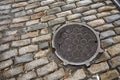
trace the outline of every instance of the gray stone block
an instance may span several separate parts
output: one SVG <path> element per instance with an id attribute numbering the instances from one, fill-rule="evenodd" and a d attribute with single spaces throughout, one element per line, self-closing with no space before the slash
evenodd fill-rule
<path id="1" fill-rule="evenodd" d="M 0 45 L 0 51 L 3 51 L 9 49 L 9 44 L 7 43 L 8 44 L 4 44 Z"/>
<path id="2" fill-rule="evenodd" d="M 41 68 L 38 68 L 37 71 L 38 76 L 43 76 L 51 72 L 55 71 L 58 67 L 56 63 L 54 62 L 52 62 L 46 65 Z"/>
<path id="3" fill-rule="evenodd" d="M 50 6 L 51 8 L 58 7 L 62 6 L 66 4 L 64 1 L 60 1 L 62 2 L 56 2 L 52 4 L 50 4 Z"/>
<path id="4" fill-rule="evenodd" d="M 47 12 L 48 15 L 54 14 L 60 12 L 61 12 L 61 8 L 59 7 L 54 7 L 56 8 L 49 9 Z"/>
<path id="5" fill-rule="evenodd" d="M 49 62 L 47 58 L 45 57 L 38 59 L 30 62 L 25 65 L 25 70 L 30 70 L 36 68 L 36 67 L 44 65 L 48 63 Z"/>
<path id="6" fill-rule="evenodd" d="M 110 30 L 100 33 L 100 37 L 101 39 L 115 35 L 115 32 L 111 30 Z"/>
<path id="7" fill-rule="evenodd" d="M 23 72 L 23 66 L 18 66 L 20 67 L 16 67 L 8 70 L 3 73 L 3 77 L 9 78 L 7 77 L 12 77 L 19 74 Z"/>
<path id="8" fill-rule="evenodd" d="M 112 22 L 116 20 L 120 19 L 120 14 L 118 14 L 114 15 L 105 17 L 105 20 L 108 22 Z"/>
<path id="9" fill-rule="evenodd" d="M 120 26 L 120 20 L 116 21 L 114 23 L 115 26 Z"/>
<path id="10" fill-rule="evenodd" d="M 120 34 L 120 27 L 116 28 L 115 27 L 115 32 L 118 34 Z"/>
<path id="11" fill-rule="evenodd" d="M 49 42 L 44 42 L 39 44 L 39 48 L 44 49 L 48 47 L 49 47 Z"/>
<path id="12" fill-rule="evenodd" d="M 18 54 L 17 49 L 12 49 L 14 50 L 10 50 L 5 52 L 1 54 L 0 55 L 0 61 L 13 57 L 17 55 Z"/>
<path id="13" fill-rule="evenodd" d="M 88 5 L 92 3 L 92 0 L 82 0 L 84 1 L 80 1 L 76 3 L 78 7 L 79 6 L 83 6 Z"/>
<path id="14" fill-rule="evenodd" d="M 120 56 L 116 56 L 118 57 L 115 57 L 110 60 L 109 61 L 110 64 L 112 68 L 114 68 L 120 65 Z"/>
<path id="15" fill-rule="evenodd" d="M 62 6 L 62 9 L 63 11 L 72 9 L 76 8 L 76 5 L 74 4 L 67 4 L 69 5 Z"/>
<path id="16" fill-rule="evenodd" d="M 65 74 L 64 69 L 63 70 L 62 68 L 58 70 L 53 73 L 46 76 L 45 77 L 44 79 L 47 80 L 58 80 L 62 78 Z"/>
<path id="17" fill-rule="evenodd" d="M 63 23 L 65 22 L 65 18 L 63 17 L 59 18 L 57 18 L 48 22 L 49 26 L 53 26 L 58 24 Z"/>
<path id="18" fill-rule="evenodd" d="M 13 62 L 10 58 L 10 60 L 5 60 L 7 61 L 0 62 L 0 70 L 1 70 L 13 64 Z"/>
<path id="19" fill-rule="evenodd" d="M 111 38 L 107 39 L 101 41 L 102 43 L 102 47 L 104 47 L 102 48 L 107 47 L 115 43 L 113 39 Z"/>
<path id="20" fill-rule="evenodd" d="M 18 57 L 15 57 L 15 64 L 21 63 L 28 62 L 32 60 L 33 60 L 33 54 L 31 52 L 30 54 L 26 54 Z"/>
<path id="21" fill-rule="evenodd" d="M 40 29 L 47 27 L 48 27 L 47 23 L 38 23 L 40 24 L 36 24 L 29 26 L 28 27 L 27 31 L 32 31 Z"/>

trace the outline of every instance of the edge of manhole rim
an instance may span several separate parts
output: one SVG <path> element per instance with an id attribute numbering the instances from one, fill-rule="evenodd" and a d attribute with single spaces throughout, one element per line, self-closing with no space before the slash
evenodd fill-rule
<path id="1" fill-rule="evenodd" d="M 88 66 L 89 66 L 91 61 L 94 60 L 99 53 L 103 52 L 103 49 L 101 49 L 100 44 L 99 32 L 95 31 L 94 29 L 87 25 L 83 23 L 71 22 L 72 23 L 67 23 L 62 25 L 61 27 L 57 28 L 58 29 L 53 32 L 52 41 L 52 48 L 55 48 L 54 43 L 55 37 L 59 30 L 66 26 L 72 25 L 76 24 L 81 25 L 91 30 L 92 30 L 92 31 L 96 36 L 98 44 L 96 51 L 93 56 L 89 59 L 83 62 L 79 62 L 75 63 L 76 62 L 71 62 L 63 58 L 58 54 L 56 50 L 55 49 L 55 53 L 60 60 L 62 60 L 64 65 L 69 65 L 67 64 L 74 65 L 84 65 L 84 64 Z"/>
<path id="2" fill-rule="evenodd" d="M 118 1 L 117 0 L 113 0 L 113 1 L 118 8 L 119 9 L 120 9 L 120 5 Z"/>

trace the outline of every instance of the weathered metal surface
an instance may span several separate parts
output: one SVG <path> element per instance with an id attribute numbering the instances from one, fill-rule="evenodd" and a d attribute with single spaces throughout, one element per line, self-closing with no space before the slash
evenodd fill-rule
<path id="1" fill-rule="evenodd" d="M 120 0 L 113 0 L 114 2 L 118 7 L 120 10 Z"/>
<path id="2" fill-rule="evenodd" d="M 68 24 L 64 25 L 55 31 L 53 38 L 53 43 L 52 41 L 53 46 L 55 49 L 56 55 L 67 64 L 79 65 L 86 64 L 86 65 L 89 64 L 90 60 L 91 62 L 101 50 L 100 48 L 99 33 L 95 31 L 91 28 L 85 25 L 84 25 L 77 23 L 71 23 L 73 24 Z"/>

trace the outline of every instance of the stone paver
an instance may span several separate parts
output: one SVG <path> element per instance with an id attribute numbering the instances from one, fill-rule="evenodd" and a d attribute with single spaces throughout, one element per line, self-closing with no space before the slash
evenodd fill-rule
<path id="1" fill-rule="evenodd" d="M 22 40 L 23 39 L 30 38 L 38 36 L 38 31 L 33 31 L 35 32 L 29 32 L 23 35 L 21 35 Z"/>
<path id="2" fill-rule="evenodd" d="M 41 58 L 37 60 L 35 60 L 26 64 L 25 66 L 25 70 L 30 70 L 35 68 L 36 67 L 47 64 L 49 62 L 47 58 Z"/>
<path id="3" fill-rule="evenodd" d="M 0 70 L 1 70 L 13 64 L 13 61 L 11 60 L 5 60 L 7 61 L 0 62 Z"/>
<path id="4" fill-rule="evenodd" d="M 120 20 L 116 21 L 114 23 L 115 26 L 120 26 Z"/>
<path id="5" fill-rule="evenodd" d="M 83 79 L 87 76 L 86 75 L 83 69 L 79 69 L 72 75 L 74 76 L 71 76 L 65 79 L 66 80 L 78 80 Z"/>
<path id="6" fill-rule="evenodd" d="M 34 10 L 34 12 L 38 12 L 46 10 L 50 9 L 49 8 L 48 6 L 42 6 L 44 7 L 39 7 Z"/>
<path id="7" fill-rule="evenodd" d="M 41 68 L 37 69 L 37 72 L 38 76 L 43 76 L 51 72 L 55 71 L 58 67 L 56 63 L 54 62 L 52 62 L 46 65 Z"/>
<path id="8" fill-rule="evenodd" d="M 88 15 L 92 15 L 97 13 L 98 12 L 94 9 L 92 10 L 90 10 L 83 13 L 83 15 L 87 16 Z"/>
<path id="9" fill-rule="evenodd" d="M 61 8 L 60 7 L 57 7 L 47 10 L 47 14 L 51 15 L 56 13 L 61 12 Z"/>
<path id="10" fill-rule="evenodd" d="M 104 3 L 96 3 L 98 4 L 94 4 L 89 7 L 93 8 L 98 8 L 105 5 Z"/>
<path id="11" fill-rule="evenodd" d="M 38 23 L 40 24 L 36 24 L 28 26 L 27 32 L 28 31 L 32 31 L 40 29 L 47 27 L 48 27 L 47 23 Z"/>
<path id="12" fill-rule="evenodd" d="M 99 72 L 108 70 L 109 68 L 108 64 L 105 62 L 97 64 L 95 64 L 91 65 L 88 69 L 92 74 L 98 73 Z"/>
<path id="13" fill-rule="evenodd" d="M 49 75 L 45 76 L 44 80 L 45 79 L 46 80 L 57 80 L 62 78 L 65 74 L 64 69 L 60 68 L 62 69 L 60 69 Z M 56 74 L 57 74 L 57 75 L 56 76 Z"/>
<path id="14" fill-rule="evenodd" d="M 100 33 L 100 37 L 101 39 L 115 35 L 115 32 L 111 30 L 110 30 Z"/>
<path id="15" fill-rule="evenodd" d="M 23 46 L 26 45 L 30 44 L 30 39 L 26 39 L 26 40 L 14 41 L 12 42 L 12 46 L 15 47 Z"/>
<path id="16" fill-rule="evenodd" d="M 1 40 L 0 44 L 5 43 L 11 41 L 20 39 L 20 36 L 17 36 L 11 35 L 7 37 L 5 37 L 0 39 Z"/>
<path id="17" fill-rule="evenodd" d="M 64 23 L 65 22 L 65 18 L 63 17 L 59 18 L 57 18 L 48 22 L 49 26 L 53 26 L 57 24 Z"/>
<path id="18" fill-rule="evenodd" d="M 79 13 L 75 13 L 77 14 L 74 14 L 67 16 L 67 19 L 70 20 L 78 18 L 82 17 L 81 16 L 81 14 Z"/>
<path id="19" fill-rule="evenodd" d="M 56 17 L 61 17 L 66 16 L 72 14 L 72 12 L 70 11 L 67 11 L 59 13 L 55 14 L 58 16 Z"/>
<path id="20" fill-rule="evenodd" d="M 63 11 L 73 9 L 77 6 L 74 4 L 67 4 L 69 5 L 62 6 L 62 9 Z"/>
<path id="21" fill-rule="evenodd" d="M 89 7 L 79 7 L 75 9 L 73 9 L 73 13 L 81 13 L 89 10 Z"/>
<path id="22" fill-rule="evenodd" d="M 41 20 L 42 22 L 51 20 L 56 18 L 56 16 L 54 15 L 48 15 L 50 16 L 45 16 L 41 17 Z"/>
<path id="23" fill-rule="evenodd" d="M 30 54 L 26 54 L 18 57 L 15 57 L 15 62 L 14 60 L 15 64 L 20 63 L 28 62 L 33 60 L 33 54 L 31 52 Z"/>
<path id="24" fill-rule="evenodd" d="M 43 42 L 45 43 L 40 43 L 39 46 L 39 48 L 44 49 L 49 47 L 49 43 L 47 42 Z"/>
<path id="25" fill-rule="evenodd" d="M 27 73 L 22 75 L 23 76 L 18 77 L 17 80 L 29 80 L 36 77 L 36 73 L 33 71 L 31 71 Z"/>
<path id="26" fill-rule="evenodd" d="M 92 27 L 94 27 L 99 26 L 104 24 L 106 22 L 102 19 L 98 19 L 100 20 L 96 20 L 88 22 L 87 24 L 91 26 Z M 92 18 L 93 18 L 93 17 L 92 16 Z"/>
<path id="27" fill-rule="evenodd" d="M 21 66 L 17 67 L 16 67 L 4 72 L 3 75 L 5 77 L 10 77 L 14 76 L 23 72 L 23 67 Z"/>
<path id="28" fill-rule="evenodd" d="M 103 13 L 99 13 L 98 12 L 97 17 L 101 18 L 107 16 L 108 16 L 112 13 L 108 12 L 101 12 Z"/>
<path id="29" fill-rule="evenodd" d="M 85 1 L 80 1 L 76 3 L 78 7 L 79 6 L 83 6 L 88 5 L 92 3 L 92 0 L 83 0 Z"/>
<path id="30" fill-rule="evenodd" d="M 114 68 L 120 65 L 120 56 L 118 56 L 113 58 L 109 61 L 109 62 L 112 68 Z"/>
<path id="31" fill-rule="evenodd" d="M 50 51 L 50 49 L 43 49 L 45 50 L 41 50 L 36 53 L 34 57 L 36 58 L 45 57 Z"/>
<path id="32" fill-rule="evenodd" d="M 39 23 L 39 19 L 35 20 L 28 21 L 26 22 L 26 26 L 28 26 Z"/>
<path id="33" fill-rule="evenodd" d="M 4 44 L 0 45 L 0 51 L 3 51 L 9 49 L 9 44 Z"/>
<path id="34" fill-rule="evenodd" d="M 13 23 L 21 22 L 29 20 L 31 18 L 28 16 L 23 16 L 25 17 L 21 17 L 13 19 Z"/>
<path id="35" fill-rule="evenodd" d="M 84 20 L 87 21 L 93 20 L 97 18 L 95 15 L 92 15 L 84 17 Z"/>
<path id="36" fill-rule="evenodd" d="M 99 12 L 106 11 L 114 10 L 115 8 L 115 6 L 103 6 L 99 8 L 98 9 Z"/>
<path id="37" fill-rule="evenodd" d="M 112 22 L 116 20 L 120 19 L 120 15 L 118 14 L 114 15 L 106 17 L 105 16 L 105 20 L 108 22 Z"/>
<path id="38" fill-rule="evenodd" d="M 0 55 L 0 61 L 13 57 L 17 55 L 18 54 L 17 49 L 12 49 L 14 50 L 11 50 L 4 52 L 1 54 Z"/>
<path id="39" fill-rule="evenodd" d="M 11 6 L 13 7 L 21 7 L 27 5 L 27 2 L 18 2 L 20 3 L 16 3 Z"/>
<path id="40" fill-rule="evenodd" d="M 119 77 L 119 74 L 117 70 L 112 70 L 110 71 L 109 71 L 100 75 L 101 79 L 102 80 L 111 80 Z"/>
<path id="41" fill-rule="evenodd" d="M 59 1 L 61 2 L 57 2 L 50 5 L 51 8 L 58 7 L 62 6 L 66 4 L 64 1 Z"/>
<path id="42" fill-rule="evenodd" d="M 102 47 L 107 47 L 115 43 L 113 39 L 111 38 L 107 38 L 109 39 L 102 40 L 101 43 Z"/>
<path id="43" fill-rule="evenodd" d="M 23 54 L 36 51 L 38 50 L 38 46 L 36 45 L 27 45 L 29 46 L 21 47 L 19 50 L 19 54 Z"/>
<path id="44" fill-rule="evenodd" d="M 32 39 L 32 42 L 39 42 L 42 41 L 40 42 L 44 41 L 52 39 L 51 38 L 51 34 L 47 34 L 45 35 L 39 36 Z"/>
<path id="45" fill-rule="evenodd" d="M 102 61 L 105 61 L 111 58 L 108 52 L 104 52 L 96 61 L 96 63 L 98 63 Z"/>
<path id="46" fill-rule="evenodd" d="M 112 46 L 107 49 L 111 56 L 112 56 L 116 55 L 120 53 L 120 49 L 118 48 L 120 48 L 120 44 L 115 44 L 117 45 Z"/>
<path id="47" fill-rule="evenodd" d="M 118 27 L 119 28 L 115 28 L 115 32 L 118 34 L 120 34 L 120 28 Z"/>
<path id="48" fill-rule="evenodd" d="M 114 25 L 112 24 L 104 24 L 106 25 L 99 26 L 95 28 L 96 30 L 101 31 L 107 30 L 111 28 L 114 28 Z"/>

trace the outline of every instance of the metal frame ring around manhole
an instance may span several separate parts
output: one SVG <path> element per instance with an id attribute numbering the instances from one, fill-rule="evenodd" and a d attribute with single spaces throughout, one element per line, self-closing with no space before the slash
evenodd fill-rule
<path id="1" fill-rule="evenodd" d="M 63 61 L 66 66 L 66 64 L 77 65 L 84 65 L 84 64 L 88 66 L 92 60 L 96 58 L 96 57 L 100 52 L 104 52 L 103 51 L 100 47 L 100 45 L 99 32 L 96 32 L 95 30 L 88 26 L 84 24 L 80 23 L 68 23 L 60 27 L 53 33 L 52 46 L 55 49 L 55 53 L 58 57 L 59 58 Z"/>
<path id="2" fill-rule="evenodd" d="M 120 10 L 120 0 L 113 0 L 113 1 L 118 7 Z"/>

